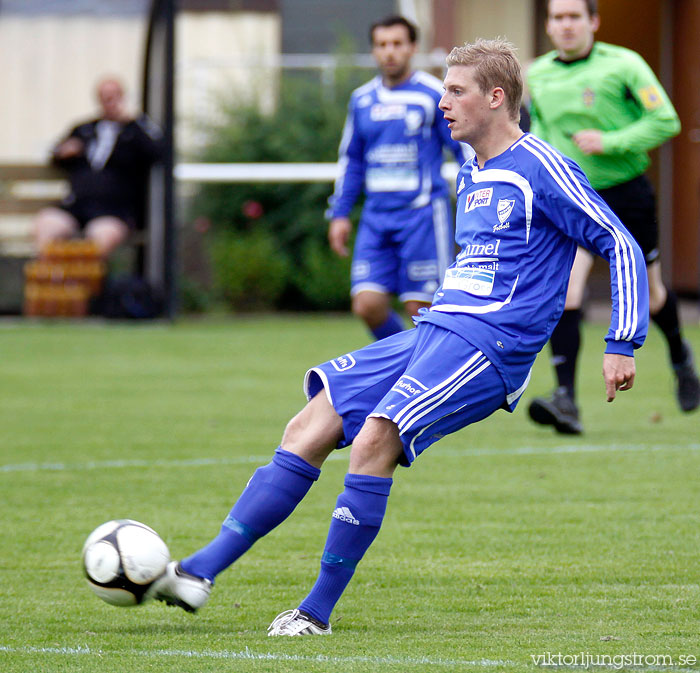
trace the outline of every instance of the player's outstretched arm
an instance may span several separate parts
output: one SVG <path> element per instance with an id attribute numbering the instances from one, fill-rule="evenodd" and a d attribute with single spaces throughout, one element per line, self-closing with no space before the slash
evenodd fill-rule
<path id="1" fill-rule="evenodd" d="M 634 357 L 630 356 L 613 353 L 605 353 L 603 359 L 603 375 L 606 389 L 607 401 L 612 402 L 615 398 L 617 390 L 624 391 L 631 389 L 633 385 L 635 376 L 635 364 Z"/>

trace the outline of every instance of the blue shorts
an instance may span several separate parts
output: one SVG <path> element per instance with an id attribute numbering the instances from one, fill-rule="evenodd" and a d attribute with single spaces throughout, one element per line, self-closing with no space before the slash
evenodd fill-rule
<path id="1" fill-rule="evenodd" d="M 372 291 L 398 295 L 402 302 L 411 301 L 431 302 L 435 291 L 441 282 L 446 269 L 454 260 L 455 252 L 454 236 L 451 223 L 451 211 L 448 198 L 434 198 L 431 204 L 423 208 L 389 211 L 375 211 L 366 207 L 363 211 L 354 246 L 351 279 L 351 292 L 353 296 L 362 291 Z"/>
<path id="2" fill-rule="evenodd" d="M 313 368 L 307 372 L 304 383 L 305 392 L 309 400 L 323 389 L 332 405 L 343 421 L 344 436 L 337 448 L 342 448 L 352 443 L 368 417 L 382 417 L 391 420 L 398 426 L 404 452 L 402 464 L 408 465 L 435 441 L 468 425 L 483 419 L 505 405 L 506 389 L 501 377 L 483 353 L 453 332 L 429 323 L 419 323 L 415 329 L 409 329 Z"/>

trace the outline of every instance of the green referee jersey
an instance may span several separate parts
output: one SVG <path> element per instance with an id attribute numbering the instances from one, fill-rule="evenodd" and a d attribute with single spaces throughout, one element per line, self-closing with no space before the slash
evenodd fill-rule
<path id="1" fill-rule="evenodd" d="M 527 73 L 530 97 L 531 131 L 580 164 L 595 190 L 603 189 L 628 181 L 644 173 L 650 162 L 647 152 L 680 132 L 680 122 L 672 104 L 650 67 L 636 52 L 622 47 L 596 41 L 588 57 L 568 63 L 559 60 L 555 50 L 534 60 Z M 571 136 L 582 129 L 598 129 L 602 131 L 603 155 L 584 155 L 574 143 Z"/>

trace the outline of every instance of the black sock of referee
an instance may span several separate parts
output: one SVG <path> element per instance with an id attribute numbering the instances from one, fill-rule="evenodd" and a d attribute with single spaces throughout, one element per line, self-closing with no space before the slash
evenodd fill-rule
<path id="1" fill-rule="evenodd" d="M 668 290 L 666 301 L 660 310 L 655 314 L 651 316 L 652 319 L 661 330 L 667 341 L 671 362 L 675 365 L 681 364 L 684 360 L 685 356 L 680 329 L 680 325 L 676 295 L 672 292 Z"/>
<path id="2" fill-rule="evenodd" d="M 581 309 L 572 309 L 564 311 L 550 339 L 550 344 L 552 352 L 552 360 L 557 378 L 559 387 L 564 387 L 571 399 L 575 401 L 575 375 L 578 355 L 581 343 L 580 329 Z"/>

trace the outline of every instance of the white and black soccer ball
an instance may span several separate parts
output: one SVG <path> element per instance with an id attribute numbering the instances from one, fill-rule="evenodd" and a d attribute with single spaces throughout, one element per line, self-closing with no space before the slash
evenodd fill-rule
<path id="1" fill-rule="evenodd" d="M 142 523 L 128 519 L 108 521 L 97 527 L 88 537 L 83 547 L 82 558 L 86 578 L 92 590 L 102 599 L 110 604 L 120 606 L 130 606 L 142 603 L 146 598 L 146 593 L 151 584 L 163 573 L 170 559 L 170 554 L 166 544 L 154 530 Z"/>

